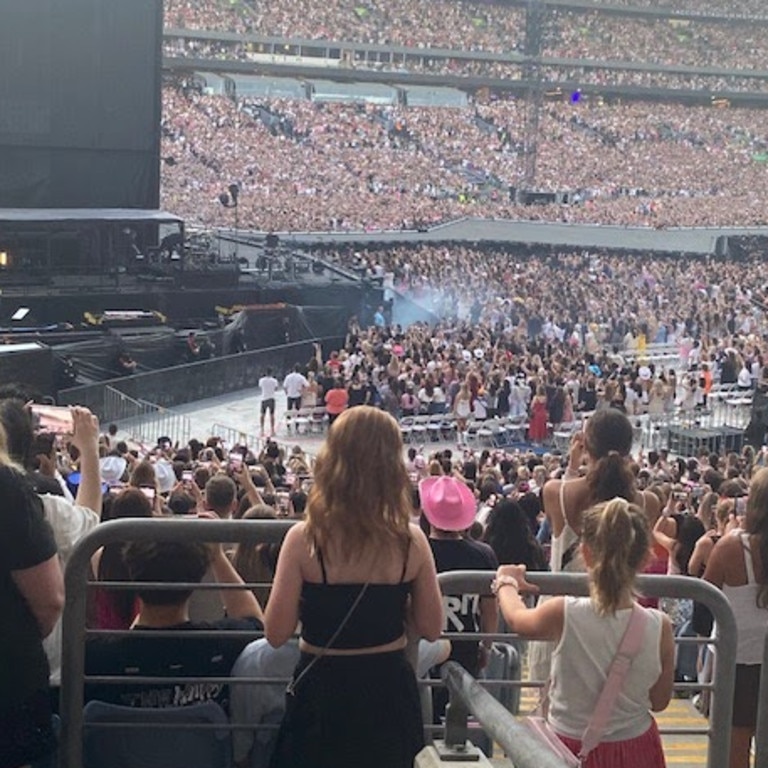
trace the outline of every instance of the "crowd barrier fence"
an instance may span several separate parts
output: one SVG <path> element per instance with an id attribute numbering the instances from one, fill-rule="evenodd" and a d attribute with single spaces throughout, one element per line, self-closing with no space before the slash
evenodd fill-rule
<path id="1" fill-rule="evenodd" d="M 63 620 L 60 762 L 61 768 L 82 768 L 83 746 L 83 716 L 86 636 L 105 632 L 86 629 L 86 601 L 92 554 L 107 543 L 132 541 L 232 543 L 279 543 L 294 522 L 287 520 L 220 520 L 170 519 L 138 520 L 124 519 L 103 523 L 81 540 L 73 550 L 65 573 L 66 603 Z M 729 603 L 719 590 L 700 580 L 677 576 L 640 576 L 637 587 L 644 595 L 693 599 L 706 605 L 714 615 L 716 631 L 712 639 L 691 640 L 715 646 L 718 660 L 712 685 L 694 684 L 679 686 L 694 689 L 711 688 L 712 694 L 709 727 L 705 729 L 666 729 L 666 734 L 705 733 L 709 738 L 708 768 L 718 768 L 727 764 L 735 674 L 736 624 Z M 544 594 L 586 595 L 589 591 L 586 574 L 531 573 L 527 577 Z M 439 575 L 441 589 L 447 594 L 489 594 L 493 572 L 457 571 Z M 461 690 L 452 695 L 469 701 L 468 707 L 504 748 L 513 750 L 509 755 L 524 759 L 524 754 L 516 754 L 517 747 L 496 738 L 497 724 L 483 722 L 486 699 L 476 702 L 475 687 L 462 678 L 455 682 Z M 210 682 L 256 684 L 273 684 L 285 682 L 275 678 L 140 678 L 131 676 L 131 683 Z M 482 685 L 492 690 L 499 687 L 541 687 L 544 681 L 486 680 Z M 214 631 L 153 630 L 151 636 L 219 635 Z M 447 638 L 485 637 L 509 641 L 515 635 L 503 634 L 484 635 L 445 633 Z M 175 585 L 175 589 L 222 589 L 221 585 L 213 584 Z M 100 582 L 116 589 L 134 589 L 136 584 Z M 93 682 L 118 683 L 124 678 L 98 677 Z M 168 584 L 143 584 L 142 589 L 167 589 Z M 256 730 L 253 725 L 228 725 L 231 730 L 243 729 Z M 516 733 L 513 716 L 509 713 L 510 733 Z M 260 633 L 244 632 L 243 637 L 258 639 Z M 440 680 L 423 681 L 424 686 L 441 685 Z M 238 589 L 254 586 L 249 584 L 224 587 Z M 141 631 L 105 633 L 117 635 Z M 455 739 L 455 734 L 448 734 L 447 740 Z M 425 729 L 430 733 L 440 726 Z M 276 728 L 274 724 L 258 728 Z M 534 763 L 519 762 L 523 767 Z"/>
<path id="2" fill-rule="evenodd" d="M 307 339 L 307 340 L 205 360 L 82 386 L 61 390 L 58 399 L 61 404 L 83 405 L 90 408 L 105 422 L 110 421 L 104 413 L 106 388 L 115 389 L 136 400 L 144 400 L 166 408 L 258 387 L 258 380 L 270 367 L 278 379 L 288 373 L 296 362 L 305 362 L 314 356 L 313 342 L 321 342 L 327 352 L 338 338 Z"/>

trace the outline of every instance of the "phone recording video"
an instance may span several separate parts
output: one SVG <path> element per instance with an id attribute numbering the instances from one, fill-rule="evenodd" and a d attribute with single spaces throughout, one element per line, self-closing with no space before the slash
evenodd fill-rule
<path id="1" fill-rule="evenodd" d="M 58 435 L 65 435 L 72 434 L 74 430 L 72 413 L 68 407 L 63 407 L 32 404 L 31 409 L 33 417 L 35 429 L 40 431 L 52 433 Z"/>
<path id="2" fill-rule="evenodd" d="M 232 452 L 229 456 L 229 463 L 230 467 L 234 470 L 241 470 L 243 463 L 243 458 L 242 454 Z"/>

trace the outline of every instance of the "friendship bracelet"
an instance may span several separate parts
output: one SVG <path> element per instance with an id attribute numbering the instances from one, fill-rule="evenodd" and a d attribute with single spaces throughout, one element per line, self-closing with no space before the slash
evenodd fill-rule
<path id="1" fill-rule="evenodd" d="M 519 591 L 519 583 L 516 578 L 510 575 L 502 575 L 497 577 L 491 582 L 490 589 L 495 596 L 503 586 L 514 586 L 515 591 Z"/>

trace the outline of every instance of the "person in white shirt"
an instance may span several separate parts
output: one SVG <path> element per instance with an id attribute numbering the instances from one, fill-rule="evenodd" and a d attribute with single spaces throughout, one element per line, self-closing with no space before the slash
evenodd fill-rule
<path id="1" fill-rule="evenodd" d="M 260 378 L 258 384 L 262 398 L 261 402 L 260 425 L 261 434 L 264 435 L 265 418 L 268 411 L 270 415 L 270 436 L 274 435 L 275 431 L 275 394 L 279 385 L 278 381 L 274 378 L 272 368 L 267 368 L 265 375 Z"/>
<path id="2" fill-rule="evenodd" d="M 641 608 L 634 600 L 634 584 L 636 575 L 646 563 L 651 540 L 649 525 L 644 511 L 619 496 L 583 513 L 580 551 L 589 573 L 590 597 L 554 597 L 529 609 L 518 592 L 537 591 L 526 580 L 526 566 L 506 565 L 500 567 L 491 588 L 498 597 L 500 610 L 510 630 L 524 637 L 544 637 L 557 643 L 552 660 L 548 721 L 552 729 L 569 750 L 577 755 L 581 748 L 581 739 L 592 716 L 610 667 L 634 612 L 644 612 L 643 630 L 644 642 L 634 657 L 599 743 L 590 754 L 589 764 L 619 766 L 623 768 L 664 768 L 665 761 L 658 729 L 651 712 L 663 711 L 669 704 L 673 688 L 675 646 L 670 619 L 658 610 Z"/>
<path id="3" fill-rule="evenodd" d="M 287 411 L 299 410 L 301 407 L 302 394 L 305 388 L 309 386 L 308 380 L 301 372 L 301 367 L 297 362 L 293 369 L 285 378 L 283 384 L 287 400 Z"/>

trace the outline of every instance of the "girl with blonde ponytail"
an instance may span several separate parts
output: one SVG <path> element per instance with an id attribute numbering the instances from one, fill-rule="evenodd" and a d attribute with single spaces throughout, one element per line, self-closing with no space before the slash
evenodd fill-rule
<path id="1" fill-rule="evenodd" d="M 651 536 L 647 518 L 641 509 L 620 496 L 587 509 L 582 516 L 580 552 L 589 575 L 590 597 L 555 597 L 529 610 L 519 593 L 537 591 L 525 578 L 526 568 L 522 565 L 500 566 L 493 585 L 503 615 L 511 631 L 526 637 L 555 641 L 549 697 L 548 723 L 560 739 L 575 755 L 579 754 L 582 738 L 594 712 L 612 663 L 634 611 L 644 611 L 643 636 L 639 651 L 634 657 L 602 736 L 602 741 L 587 756 L 584 768 L 663 768 L 665 761 L 656 723 L 651 713 L 664 710 L 670 701 L 674 679 L 674 640 L 670 620 L 658 610 L 642 608 L 635 601 L 635 577 L 642 569 L 650 554 Z"/>

